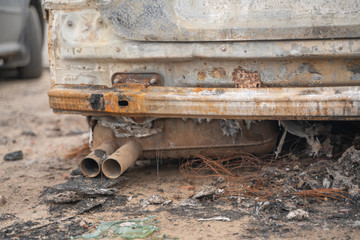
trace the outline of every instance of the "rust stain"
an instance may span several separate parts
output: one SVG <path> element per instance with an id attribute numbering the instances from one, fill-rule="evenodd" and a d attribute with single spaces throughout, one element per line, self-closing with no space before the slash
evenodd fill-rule
<path id="1" fill-rule="evenodd" d="M 203 70 L 202 70 L 198 72 L 197 75 L 197 79 L 200 81 L 204 81 L 206 78 L 206 72 Z"/>
<path id="2" fill-rule="evenodd" d="M 198 93 L 204 90 L 204 88 L 196 87 L 198 88 L 194 88 L 193 87 L 192 92 L 197 93 Z"/>
<path id="3" fill-rule="evenodd" d="M 222 67 L 214 67 L 210 74 L 212 74 L 210 75 L 214 78 L 221 79 L 225 77 L 226 77 L 226 72 L 224 68 Z"/>
<path id="4" fill-rule="evenodd" d="M 261 85 L 260 77 L 258 71 L 255 71 L 251 72 L 244 69 L 240 66 L 239 65 L 232 73 L 232 79 L 235 83 L 235 87 L 238 88 L 259 88 Z"/>

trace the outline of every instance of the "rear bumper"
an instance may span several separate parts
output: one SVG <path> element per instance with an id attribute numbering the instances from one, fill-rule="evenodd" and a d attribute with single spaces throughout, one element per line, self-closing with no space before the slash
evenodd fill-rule
<path id="1" fill-rule="evenodd" d="M 250 119 L 325 120 L 335 119 L 344 120 L 355 120 L 360 119 L 360 87 L 278 88 L 193 88 L 171 87 L 153 87 L 155 86 L 137 88 L 133 87 L 92 89 L 88 88 L 71 89 L 59 86 L 55 86 L 48 92 L 50 105 L 54 112 L 73 113 L 92 116 L 97 115 L 129 116 L 134 117 L 144 116 L 170 118 L 181 118 Z"/>

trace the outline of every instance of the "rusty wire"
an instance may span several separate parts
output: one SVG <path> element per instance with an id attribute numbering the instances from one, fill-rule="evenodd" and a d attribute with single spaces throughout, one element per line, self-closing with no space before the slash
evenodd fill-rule
<path id="1" fill-rule="evenodd" d="M 249 153 L 243 152 L 228 152 L 220 156 L 213 152 L 198 152 L 194 158 L 185 160 L 180 167 L 180 172 L 188 179 L 211 178 L 222 178 L 227 182 L 227 186 L 224 192 L 224 196 L 238 196 L 251 197 L 260 200 L 269 200 L 275 195 L 279 197 L 296 196 L 306 199 L 320 200 L 333 199 L 337 200 L 344 199 L 350 199 L 346 197 L 347 192 L 339 189 L 322 189 L 296 190 L 296 186 L 288 186 L 293 190 L 289 193 L 285 193 L 281 191 L 283 182 L 275 182 L 274 179 L 264 176 L 261 170 L 267 167 L 276 167 L 278 168 L 298 164 L 309 165 L 309 158 L 302 158 L 294 160 L 288 160 L 291 153 L 280 157 L 276 159 L 271 155 L 259 157 Z M 311 162 L 315 161 L 312 157 Z"/>
<path id="2" fill-rule="evenodd" d="M 198 152 L 193 159 L 187 159 L 180 167 L 180 171 L 187 179 L 198 178 L 207 178 L 211 177 L 216 178 L 222 178 L 228 183 L 228 187 L 224 195 L 255 197 L 259 199 L 267 199 L 279 188 L 275 187 L 271 187 L 270 181 L 266 177 L 262 176 L 260 171 L 263 167 L 270 166 L 274 164 L 273 158 L 268 155 L 259 157 L 247 152 L 230 152 L 220 155 L 214 152 Z"/>
<path id="3" fill-rule="evenodd" d="M 265 160 L 249 153 L 241 152 L 228 152 L 220 156 L 214 152 L 209 153 L 207 152 L 198 152 L 193 159 L 187 159 L 180 167 L 180 172 L 188 178 L 220 177 L 222 177 L 225 179 L 234 179 L 241 180 L 247 183 L 247 179 L 251 180 L 253 177 L 249 176 L 249 173 L 253 173 L 251 175 L 258 172 L 260 169 L 268 164 Z"/>
<path id="4" fill-rule="evenodd" d="M 340 189 L 334 189 L 328 188 L 330 189 L 325 188 L 327 189 L 316 189 L 304 190 L 297 192 L 296 192 L 292 194 L 306 199 L 310 198 L 313 200 L 323 200 L 330 199 L 339 200 L 343 199 L 352 200 L 346 196 L 347 194 L 347 192 Z"/>

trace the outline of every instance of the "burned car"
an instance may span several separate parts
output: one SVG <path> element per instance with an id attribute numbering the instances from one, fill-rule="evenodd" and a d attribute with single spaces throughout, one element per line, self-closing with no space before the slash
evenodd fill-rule
<path id="1" fill-rule="evenodd" d="M 201 150 L 216 154 L 232 150 L 240 150 L 258 154 L 273 152 L 278 138 L 278 120 L 357 120 L 360 115 L 359 89 L 360 79 L 360 2 L 356 0 L 320 0 L 316 1 L 298 0 L 279 1 L 273 0 L 243 0 L 235 1 L 221 0 L 175 1 L 161 0 L 86 0 L 68 1 L 45 0 L 43 5 L 49 25 L 49 45 L 51 78 L 52 86 L 48 93 L 50 106 L 56 113 L 72 113 L 88 116 L 91 129 L 92 153 L 81 162 L 80 169 L 86 176 L 95 177 L 102 171 L 108 178 L 115 178 L 121 175 L 132 162 L 139 158 L 154 159 L 186 158 Z"/>

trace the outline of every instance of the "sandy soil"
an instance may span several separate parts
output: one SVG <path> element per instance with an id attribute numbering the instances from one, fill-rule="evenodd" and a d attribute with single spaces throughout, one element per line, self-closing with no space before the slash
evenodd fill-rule
<path id="1" fill-rule="evenodd" d="M 131 169 L 125 174 L 125 178 L 116 185 L 116 194 L 98 207 L 78 213 L 72 204 L 63 208 L 42 201 L 40 197 L 45 187 L 66 182 L 72 171 L 77 168 L 77 161 L 66 157 L 70 150 L 83 146 L 88 138 L 88 127 L 85 117 L 73 115 L 54 115 L 48 105 L 47 91 L 50 87 L 49 74 L 46 70 L 41 79 L 32 80 L 0 79 L 0 188 L 0 193 L 7 202 L 0 207 L 0 238 L 7 239 L 67 239 L 95 229 L 90 227 L 104 221 L 130 219 L 155 215 L 160 229 L 148 238 L 166 239 L 167 235 L 172 239 L 291 239 L 360 239 L 359 215 L 353 213 L 350 218 L 336 217 L 340 210 L 348 207 L 342 203 L 320 202 L 314 210 L 309 212 L 309 218 L 301 221 L 276 220 L 265 215 L 257 216 L 252 209 L 245 209 L 224 198 L 200 200 L 200 206 L 186 206 L 179 204 L 206 185 L 212 184 L 212 179 L 189 183 L 179 172 L 179 166 L 177 162 L 164 163 L 157 174 L 155 164 L 138 166 Z M 155 194 L 173 202 L 167 205 L 143 205 L 144 200 Z M 2 159 L 5 154 L 19 150 L 23 151 L 23 159 L 18 161 L 6 161 Z M 207 218 L 217 216 L 229 217 L 230 221 L 213 221 L 199 222 L 198 218 Z M 194 190 L 179 188 L 190 184 L 194 185 Z"/>

